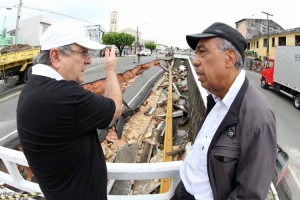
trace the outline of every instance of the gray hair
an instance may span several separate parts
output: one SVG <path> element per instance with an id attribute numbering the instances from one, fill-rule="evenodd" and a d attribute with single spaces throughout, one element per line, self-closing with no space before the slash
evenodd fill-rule
<path id="1" fill-rule="evenodd" d="M 42 51 L 34 58 L 33 63 L 34 65 L 39 64 L 49 65 L 50 67 L 51 63 L 50 57 L 49 53 L 50 55 L 50 50 L 44 50 Z M 71 48 L 71 44 L 67 45 L 59 47 L 58 48 L 59 50 L 63 55 L 68 56 L 70 55 L 70 51 L 69 50 L 67 50 Z"/>
<path id="2" fill-rule="evenodd" d="M 219 44 L 219 49 L 223 52 L 227 51 L 225 50 L 234 49 L 232 50 L 236 51 L 237 55 L 237 62 L 235 64 L 236 68 L 239 70 L 243 68 L 243 60 L 239 52 L 232 44 L 232 43 L 223 38 L 217 37 L 216 38 Z"/>

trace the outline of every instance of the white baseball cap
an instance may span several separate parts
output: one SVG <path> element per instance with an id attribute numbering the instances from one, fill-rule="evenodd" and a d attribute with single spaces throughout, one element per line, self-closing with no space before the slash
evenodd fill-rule
<path id="1" fill-rule="evenodd" d="M 81 23 L 75 20 L 71 19 L 66 19 L 68 20 L 63 20 L 53 24 L 49 26 L 40 39 L 40 42 L 41 50 L 49 50 L 52 48 L 59 47 L 75 43 L 79 45 L 88 49 L 101 49 L 105 46 L 97 42 L 93 41 L 89 38 L 88 33 L 84 27 Z"/>

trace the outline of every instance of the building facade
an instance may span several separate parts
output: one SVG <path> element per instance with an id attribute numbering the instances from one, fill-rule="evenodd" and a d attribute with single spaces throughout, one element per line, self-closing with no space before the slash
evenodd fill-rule
<path id="1" fill-rule="evenodd" d="M 271 20 L 259 19 L 243 19 L 236 22 L 236 29 L 246 38 L 247 44 L 246 56 L 250 58 L 254 58 L 258 61 L 262 61 L 265 62 L 268 57 L 274 58 L 277 45 L 278 46 L 293 46 L 300 45 L 300 28 L 296 28 L 285 30 L 279 25 Z"/>
<path id="2" fill-rule="evenodd" d="M 54 21 L 42 15 L 38 16 L 36 16 L 31 18 L 25 19 L 20 21 L 19 26 L 19 35 L 22 39 L 22 43 L 20 41 L 20 44 L 29 44 L 27 45 L 34 46 L 39 46 L 39 39 L 46 30 Z M 91 39 L 100 43 L 101 43 L 102 36 L 105 32 L 105 29 L 100 25 L 91 25 L 86 27 L 89 35 Z M 15 26 L 10 26 L 12 27 L 7 27 L 6 34 L 8 36 L 15 36 L 16 28 Z"/>
<path id="3" fill-rule="evenodd" d="M 284 30 L 280 25 L 275 22 L 271 20 L 261 19 L 252 19 L 246 18 L 236 22 L 236 29 L 247 39 L 260 36 L 263 35 L 267 35 L 269 31 L 270 32 L 279 32 Z"/>
<path id="4" fill-rule="evenodd" d="M 103 26 L 99 25 L 88 25 L 90 26 L 86 26 L 87 30 L 89 34 L 90 39 L 97 42 L 102 43 L 102 36 L 105 32 L 105 30 Z"/>
<path id="5" fill-rule="evenodd" d="M 144 49 L 145 45 L 145 43 L 149 43 L 151 42 L 155 43 L 155 41 L 154 40 L 150 40 L 146 39 L 148 40 L 142 38 L 142 32 L 138 31 L 138 29 L 127 28 L 119 31 L 117 32 L 130 34 L 135 37 L 135 41 L 132 45 L 131 47 L 127 47 L 131 50 L 129 51 L 136 52 L 137 50 L 137 48 L 142 49 Z"/>
<path id="6" fill-rule="evenodd" d="M 20 21 L 19 26 L 19 31 L 18 35 L 23 38 L 22 42 L 19 43 L 26 44 L 27 44 L 31 46 L 39 46 L 39 39 L 46 30 L 54 21 L 41 15 L 26 19 Z M 14 26 L 10 26 L 12 27 L 7 27 L 7 35 L 11 36 L 15 36 L 16 34 L 16 27 Z"/>

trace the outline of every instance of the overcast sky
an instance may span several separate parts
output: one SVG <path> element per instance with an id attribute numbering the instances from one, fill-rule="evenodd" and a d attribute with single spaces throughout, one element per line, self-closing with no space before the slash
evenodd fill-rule
<path id="1" fill-rule="evenodd" d="M 113 10 L 119 12 L 119 29 L 130 28 L 136 29 L 138 25 L 140 33 L 142 31 L 142 39 L 146 39 L 153 40 L 165 45 L 184 48 L 188 47 L 185 40 L 187 34 L 197 33 L 201 32 L 210 25 L 215 22 L 224 22 L 235 28 L 235 22 L 245 18 L 257 18 L 266 19 L 267 15 L 262 13 L 262 11 L 272 14 L 269 18 L 279 24 L 285 29 L 300 27 L 300 1 L 296 0 L 275 1 L 273 0 L 254 0 L 248 1 L 232 0 L 148 0 L 50 0 L 22 0 L 23 6 L 45 10 L 45 11 L 38 11 L 22 7 L 21 14 L 21 20 L 40 15 L 45 15 L 56 20 L 67 18 L 60 15 L 47 12 L 48 11 L 73 17 L 104 26 L 107 31 L 109 31 L 109 25 L 110 15 Z M 15 26 L 16 22 L 18 0 L 0 0 L 0 30 L 6 26 Z M 15 6 L 12 10 L 7 10 L 2 7 L 12 7 Z"/>

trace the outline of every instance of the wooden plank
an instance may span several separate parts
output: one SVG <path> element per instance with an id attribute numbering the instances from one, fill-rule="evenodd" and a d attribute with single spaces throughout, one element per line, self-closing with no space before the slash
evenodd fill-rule
<path id="1" fill-rule="evenodd" d="M 173 61 L 172 63 L 169 67 L 169 81 L 168 94 L 167 105 L 166 124 L 164 138 L 164 148 L 163 152 L 164 152 L 163 156 L 163 160 L 164 162 L 168 162 L 172 161 L 172 155 L 169 155 L 165 152 L 171 152 L 172 150 L 173 140 L 172 142 L 173 137 L 172 128 L 172 111 L 173 105 L 172 100 L 173 102 L 172 96 L 173 98 L 172 89 L 172 81 L 173 83 L 172 71 Z M 160 193 L 164 193 L 168 191 L 170 187 L 170 178 L 165 178 L 167 179 L 162 179 L 161 182 Z"/>

